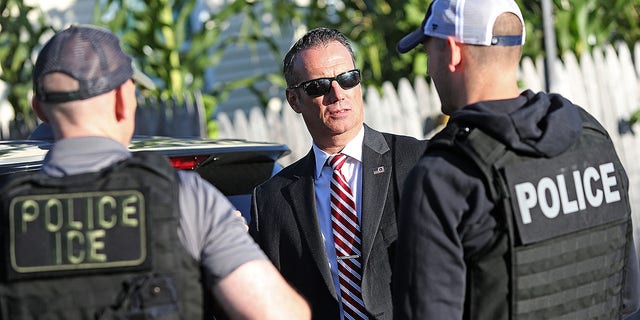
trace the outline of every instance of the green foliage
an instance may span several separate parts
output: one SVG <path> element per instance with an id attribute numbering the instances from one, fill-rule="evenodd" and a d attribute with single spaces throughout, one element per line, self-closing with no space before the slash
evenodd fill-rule
<path id="1" fill-rule="evenodd" d="M 631 115 L 629 122 L 630 126 L 632 126 L 639 122 L 640 122 L 640 109 L 639 109 Z"/>
<path id="2" fill-rule="evenodd" d="M 411 79 L 426 74 L 426 56 L 422 54 L 409 54 L 401 55 L 394 50 L 397 42 L 406 34 L 420 27 L 430 1 L 418 0 L 364 0 L 344 1 L 311 1 L 307 12 L 298 7 L 294 10 L 306 12 L 303 19 L 308 27 L 327 26 L 336 28 L 346 33 L 353 41 L 358 50 L 358 60 L 362 65 L 365 83 L 379 86 L 386 80 L 396 83 L 403 77 Z M 639 23 L 640 0 L 554 0 L 555 27 L 558 46 L 558 52 L 573 51 L 579 54 L 594 47 L 619 40 L 632 44 L 640 40 L 640 27 Z M 544 40 L 541 1 L 516 0 L 522 9 L 526 25 L 527 39 L 523 51 L 524 56 L 536 57 L 544 54 Z"/>
<path id="3" fill-rule="evenodd" d="M 318 26 L 330 26 L 345 32 L 353 42 L 357 50 L 357 60 L 363 70 L 365 84 L 380 87 L 385 80 L 397 84 L 400 78 L 412 79 L 426 75 L 426 54 L 398 54 L 395 49 L 397 42 L 406 34 L 420 27 L 430 1 L 418 0 L 327 0 L 310 2 L 308 11 L 298 7 L 294 10 L 305 13 L 302 19 L 309 29 Z M 575 52 L 578 56 L 585 51 L 589 51 L 594 47 L 618 41 L 624 41 L 632 46 L 640 40 L 640 0 L 553 0 L 554 24 L 556 34 L 557 50 L 560 54 L 569 51 Z M 523 55 L 535 58 L 545 54 L 544 41 L 543 20 L 541 1 L 516 0 L 522 11 L 525 22 L 526 42 L 523 48 Z"/>
<path id="4" fill-rule="evenodd" d="M 396 84 L 400 78 L 412 79 L 426 74 L 426 54 L 397 54 L 395 46 L 402 37 L 420 26 L 429 2 L 424 0 L 262 0 L 230 0 L 216 12 L 202 15 L 199 22 L 193 23 L 192 16 L 198 0 L 98 0 L 94 14 L 95 22 L 108 28 L 120 36 L 126 51 L 132 54 L 137 66 L 154 79 L 158 89 L 142 93 L 148 96 L 182 99 L 197 89 L 203 93 L 207 119 L 211 119 L 217 105 L 226 99 L 234 88 L 247 87 L 265 106 L 271 95 L 258 85 L 264 81 L 284 87 L 284 81 L 279 73 L 265 74 L 258 72 L 247 78 L 225 83 L 219 83 L 211 88 L 205 87 L 205 69 L 223 63 L 222 56 L 230 46 L 245 44 L 257 52 L 257 44 L 265 43 L 278 62 L 283 55 L 275 40 L 280 37 L 279 26 L 304 26 L 308 29 L 320 26 L 334 27 L 346 33 L 355 47 L 359 66 L 363 69 L 365 85 L 380 87 L 385 80 Z M 597 46 L 621 40 L 633 45 L 640 40 L 640 0 L 553 0 L 558 52 L 572 51 L 578 54 Z M 25 5 L 22 0 L 0 0 L 0 79 L 12 87 L 7 98 L 13 106 L 18 117 L 35 123 L 28 100 L 31 87 L 31 71 L 34 53 L 51 28 L 45 24 L 43 16 L 39 9 Z M 527 39 L 523 52 L 525 56 L 535 57 L 544 54 L 541 1 L 516 0 L 521 6 L 526 23 Z M 234 19 L 242 19 L 241 31 L 231 34 L 225 32 Z M 216 126 L 213 121 L 208 121 L 208 134 L 215 135 Z M 264 32 L 265 24 L 269 25 L 270 33 Z"/>
<path id="5" fill-rule="evenodd" d="M 310 1 L 308 8 L 296 8 L 296 10 L 303 13 L 302 21 L 309 29 L 322 26 L 332 27 L 342 31 L 352 40 L 359 65 L 363 72 L 363 82 L 367 85 L 381 86 L 383 82 L 388 80 L 396 83 L 400 78 L 409 76 L 424 75 L 426 71 L 426 60 L 424 56 L 411 54 L 401 55 L 397 53 L 395 47 L 397 42 L 405 35 L 420 26 L 428 5 L 427 1 L 421 0 L 356 0 L 352 1 Z"/>
<path id="6" fill-rule="evenodd" d="M 268 78 L 268 75 L 258 74 L 248 78 L 220 84 L 212 88 L 205 88 L 205 69 L 219 64 L 228 47 L 239 43 L 246 44 L 266 43 L 272 51 L 279 52 L 273 36 L 267 36 L 262 33 L 261 17 L 256 8 L 257 2 L 240 0 L 232 1 L 214 13 L 207 13 L 199 16 L 200 20 L 194 24 L 192 14 L 197 3 L 197 0 L 161 0 L 153 1 L 107 0 L 97 6 L 94 15 L 96 24 L 101 24 L 119 35 L 126 51 L 133 56 L 140 69 L 155 80 L 157 87 L 155 91 L 147 91 L 142 94 L 158 96 L 164 99 L 190 97 L 190 92 L 199 91 L 203 92 L 206 115 L 207 119 L 211 119 L 217 105 L 228 97 L 231 90 L 238 87 L 249 87 L 264 101 L 269 100 L 254 86 L 260 81 Z M 240 33 L 222 35 L 233 19 L 238 19 L 241 12 L 244 16 Z M 215 136 L 216 125 L 208 125 L 208 135 Z"/>
<path id="7" fill-rule="evenodd" d="M 632 44 L 640 40 L 640 28 L 637 21 L 640 17 L 640 0 L 554 0 L 555 10 L 556 34 L 559 53 L 571 51 L 579 55 L 584 51 L 588 51 L 595 46 L 622 41 Z"/>
<path id="8" fill-rule="evenodd" d="M 10 89 L 6 98 L 13 107 L 16 114 L 16 119 L 21 122 L 29 129 L 35 127 L 36 120 L 30 106 L 29 96 L 32 86 L 31 78 L 33 63 L 32 54 L 35 48 L 39 46 L 44 35 L 51 30 L 44 22 L 40 9 L 24 4 L 22 0 L 0 0 L 0 80 L 9 85 Z M 39 17 L 36 21 L 27 20 L 29 15 Z"/>

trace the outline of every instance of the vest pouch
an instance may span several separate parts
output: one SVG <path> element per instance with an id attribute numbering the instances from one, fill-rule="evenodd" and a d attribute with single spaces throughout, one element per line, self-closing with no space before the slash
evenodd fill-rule
<path id="1" fill-rule="evenodd" d="M 154 320 L 176 320 L 180 319 L 176 289 L 172 276 L 167 275 L 151 274 L 146 274 L 132 278 L 130 281 L 123 283 L 123 287 L 114 305 L 104 310 L 97 318 L 98 319 Z"/>
<path id="2" fill-rule="evenodd" d="M 623 287 L 627 239 L 630 229 L 625 220 L 529 245 L 515 248 L 516 273 L 514 277 L 515 293 L 515 314 L 518 319 L 620 319 L 621 294 Z"/>
<path id="3" fill-rule="evenodd" d="M 34 320 L 38 319 L 57 320 L 74 320 L 97 319 L 97 310 L 104 309 L 115 302 L 121 284 L 129 278 L 118 275 L 108 275 L 110 276 L 70 277 L 55 279 L 43 279 L 35 281 L 20 281 L 0 284 L 0 319 L 19 320 Z M 86 288 L 100 288 L 97 290 L 90 290 Z M 109 319 L 117 319 L 116 316 Z"/>

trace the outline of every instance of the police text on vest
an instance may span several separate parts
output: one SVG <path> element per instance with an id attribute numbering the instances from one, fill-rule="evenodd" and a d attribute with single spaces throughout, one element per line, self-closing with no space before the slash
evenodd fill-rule
<path id="1" fill-rule="evenodd" d="M 557 217 L 559 213 L 568 214 L 586 210 L 587 205 L 595 208 L 599 207 L 604 203 L 613 203 L 621 200 L 619 191 L 614 189 L 618 183 L 614 171 L 614 164 L 609 162 L 595 167 L 587 167 L 583 171 L 577 170 L 573 171 L 570 176 L 566 174 L 560 174 L 553 177 L 542 177 L 537 183 L 529 182 L 520 183 L 515 185 L 516 198 L 523 223 L 528 224 L 532 222 L 531 211 L 538 206 L 544 216 L 550 219 Z"/>
<path id="2" fill-rule="evenodd" d="M 105 268 L 119 266 L 138 265 L 146 257 L 144 196 L 136 190 L 119 190 L 118 191 L 88 192 L 26 196 L 17 197 L 12 200 L 10 207 L 10 245 L 12 253 L 12 267 L 18 272 L 31 272 L 55 270 L 72 270 L 80 268 Z M 34 256 L 24 251 L 35 243 L 40 244 L 39 248 L 46 250 Z"/>

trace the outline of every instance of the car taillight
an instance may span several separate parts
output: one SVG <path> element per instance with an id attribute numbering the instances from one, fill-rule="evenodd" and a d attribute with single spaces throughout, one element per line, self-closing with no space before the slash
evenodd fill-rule
<path id="1" fill-rule="evenodd" d="M 203 162 L 208 158 L 208 155 L 197 155 L 195 156 L 178 156 L 169 158 L 170 162 L 174 168 L 182 170 L 192 170 L 196 168 Z"/>

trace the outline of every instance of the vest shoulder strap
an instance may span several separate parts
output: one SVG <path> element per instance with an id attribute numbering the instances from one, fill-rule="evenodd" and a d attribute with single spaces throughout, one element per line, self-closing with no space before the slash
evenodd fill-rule
<path id="1" fill-rule="evenodd" d="M 481 172 L 487 187 L 491 199 L 495 201 L 506 195 L 506 190 L 502 186 L 495 184 L 494 169 L 495 164 L 502 162 L 502 158 L 507 154 L 507 147 L 501 142 L 479 129 L 467 126 L 463 126 L 453 121 L 448 123 L 446 127 L 431 140 L 426 152 L 452 152 L 465 157 L 473 163 Z"/>
<path id="2" fill-rule="evenodd" d="M 176 174 L 176 171 L 165 157 L 148 153 L 135 153 L 132 157 L 105 168 L 99 171 L 66 176 L 64 179 L 56 179 L 51 177 L 40 171 L 36 172 L 22 173 L 7 175 L 3 175 L 0 179 L 0 190 L 11 190 L 22 185 L 32 184 L 52 187 L 68 185 L 81 185 L 88 184 L 102 177 L 104 177 L 114 171 L 121 170 L 127 167 L 141 169 L 160 176 L 166 179 L 173 180 Z"/>
<path id="3" fill-rule="evenodd" d="M 505 145 L 495 138 L 479 129 L 460 124 L 454 121 L 450 121 L 444 129 L 436 135 L 430 142 L 426 152 L 431 152 L 438 150 L 445 152 L 453 152 L 464 156 L 472 162 L 481 172 L 484 178 L 490 195 L 492 200 L 497 201 L 509 194 L 504 184 L 498 182 L 496 168 L 518 157 L 526 157 L 509 151 Z M 583 135 L 594 136 L 608 141 L 612 144 L 611 139 L 605 128 L 590 114 L 580 107 L 576 106 L 582 119 Z M 628 181 L 621 181 L 626 188 Z"/>

